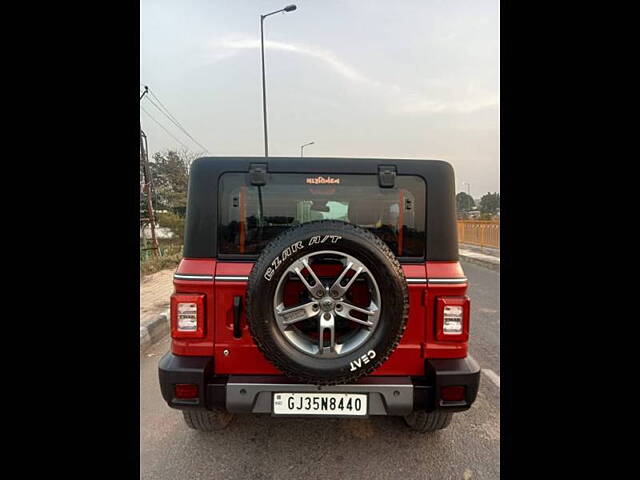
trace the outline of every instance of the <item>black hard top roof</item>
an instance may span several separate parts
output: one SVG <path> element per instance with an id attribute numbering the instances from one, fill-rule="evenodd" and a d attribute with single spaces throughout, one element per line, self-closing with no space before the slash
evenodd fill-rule
<path id="1" fill-rule="evenodd" d="M 422 177 L 427 185 L 427 210 L 426 215 L 427 251 L 426 260 L 457 261 L 458 257 L 454 170 L 448 162 L 437 160 L 313 157 L 201 157 L 194 161 L 191 166 L 187 207 L 184 254 L 185 258 L 216 258 L 217 246 L 217 224 L 216 215 L 218 207 L 217 189 L 220 175 L 229 172 L 249 172 L 251 164 L 267 164 L 267 182 L 269 173 L 355 174 L 378 174 L 379 166 L 394 166 L 398 175 L 416 175 Z"/>

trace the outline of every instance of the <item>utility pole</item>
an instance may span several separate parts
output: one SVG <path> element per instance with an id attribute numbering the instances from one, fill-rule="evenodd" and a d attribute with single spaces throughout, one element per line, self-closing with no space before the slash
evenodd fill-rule
<path id="1" fill-rule="evenodd" d="M 155 232 L 155 218 L 152 201 L 152 182 L 149 165 L 148 154 L 148 146 L 146 134 L 143 132 L 140 121 L 140 161 L 143 168 L 144 191 L 146 191 L 147 201 L 147 210 L 148 220 L 150 224 L 152 246 L 150 248 L 153 252 L 154 256 L 159 256 L 159 251 L 158 244 Z M 140 102 L 148 91 L 148 87 L 145 85 L 145 89 L 140 98 Z M 144 239 L 144 229 L 143 227 L 142 232 Z"/>

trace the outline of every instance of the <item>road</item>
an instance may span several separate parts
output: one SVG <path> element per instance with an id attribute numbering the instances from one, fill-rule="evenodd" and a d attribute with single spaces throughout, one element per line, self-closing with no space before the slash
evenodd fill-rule
<path id="1" fill-rule="evenodd" d="M 400 417 L 373 417 L 366 419 L 293 419 L 273 418 L 268 415 L 238 415 L 222 433 L 205 434 L 191 430 L 184 424 L 181 412 L 167 407 L 160 394 L 157 375 L 157 362 L 169 347 L 168 339 L 158 343 L 141 356 L 140 375 L 140 476 L 144 479 L 318 479 L 322 478 L 377 479 L 395 478 L 410 479 L 499 479 L 500 404 L 499 400 L 500 348 L 499 273 L 467 262 L 461 262 L 470 283 L 469 294 L 472 306 L 470 352 L 485 371 L 482 375 L 477 400 L 468 412 L 455 414 L 449 427 L 442 431 L 425 435 L 409 431 Z"/>

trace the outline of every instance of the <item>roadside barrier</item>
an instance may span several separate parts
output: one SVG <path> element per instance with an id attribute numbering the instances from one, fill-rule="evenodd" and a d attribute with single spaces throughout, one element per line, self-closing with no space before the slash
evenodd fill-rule
<path id="1" fill-rule="evenodd" d="M 457 224 L 458 230 L 458 239 L 459 243 L 465 243 L 475 245 L 482 247 L 500 248 L 500 222 L 493 220 L 486 221 L 478 220 L 458 220 Z"/>

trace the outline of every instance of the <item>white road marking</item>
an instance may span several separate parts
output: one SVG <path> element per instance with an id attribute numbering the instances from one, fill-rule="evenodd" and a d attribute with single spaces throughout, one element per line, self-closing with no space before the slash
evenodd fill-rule
<path id="1" fill-rule="evenodd" d="M 482 371 L 499 389 L 500 387 L 500 378 L 495 372 L 490 369 L 482 369 Z"/>

